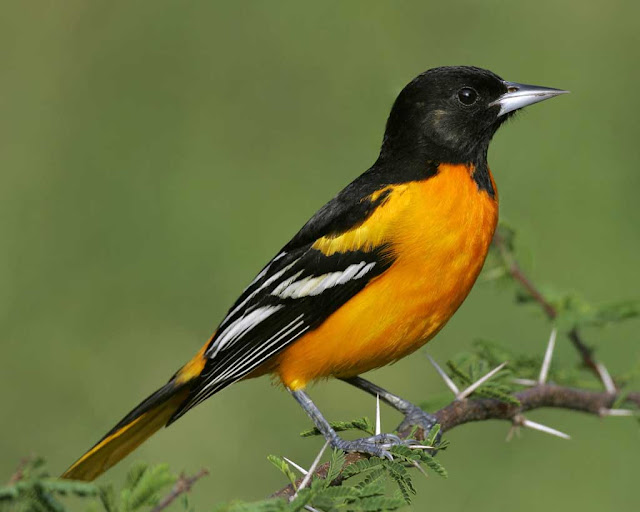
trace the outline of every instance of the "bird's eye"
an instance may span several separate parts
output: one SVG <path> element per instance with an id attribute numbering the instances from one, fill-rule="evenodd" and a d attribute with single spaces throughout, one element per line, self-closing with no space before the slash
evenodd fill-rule
<path id="1" fill-rule="evenodd" d="M 468 87 L 464 87 L 458 91 L 458 100 L 464 105 L 468 106 L 473 104 L 477 101 L 478 97 L 478 93 L 472 88 Z"/>

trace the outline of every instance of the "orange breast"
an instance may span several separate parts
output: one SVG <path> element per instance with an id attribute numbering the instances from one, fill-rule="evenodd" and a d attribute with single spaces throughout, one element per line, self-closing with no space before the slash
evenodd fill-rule
<path id="1" fill-rule="evenodd" d="M 272 367 L 286 387 L 299 390 L 312 380 L 330 376 L 344 377 L 353 376 L 390 363 L 418 349 L 440 330 L 466 298 L 482 267 L 497 223 L 498 209 L 497 201 L 478 189 L 472 178 L 473 169 L 460 165 L 440 165 L 438 175 L 424 181 L 394 185 L 388 200 L 358 229 L 366 238 L 389 242 L 396 259 L 393 265 L 318 327 L 304 336 L 280 354 Z M 347 250 L 363 237 L 349 238 L 321 242 L 316 244 L 325 253 Z"/>

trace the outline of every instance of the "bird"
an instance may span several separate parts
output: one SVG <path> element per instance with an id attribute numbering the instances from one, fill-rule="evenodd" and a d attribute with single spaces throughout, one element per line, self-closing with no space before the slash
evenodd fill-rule
<path id="1" fill-rule="evenodd" d="M 361 374 L 394 362 L 419 349 L 442 329 L 470 292 L 482 268 L 498 222 L 498 191 L 487 161 L 489 144 L 500 126 L 522 108 L 568 92 L 564 90 L 506 81 L 489 70 L 468 66 L 446 66 L 426 70 L 406 85 L 396 97 L 387 120 L 380 151 L 372 166 L 321 207 L 253 279 L 230 308 L 207 343 L 159 389 L 146 398 L 62 474 L 62 478 L 91 481 L 118 462 L 162 427 L 170 425 L 198 404 L 236 382 L 269 374 L 275 377 L 293 397 L 334 449 L 390 458 L 389 446 L 403 441 L 389 433 L 352 440 L 341 439 L 306 392 L 308 383 L 334 377 L 378 397 L 405 415 L 403 423 L 428 430 L 435 424 L 435 417 L 406 400 L 362 378 Z"/>

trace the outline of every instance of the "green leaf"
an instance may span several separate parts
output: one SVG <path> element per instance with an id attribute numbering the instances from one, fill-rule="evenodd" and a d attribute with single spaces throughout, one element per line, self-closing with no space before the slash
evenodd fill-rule
<path id="1" fill-rule="evenodd" d="M 10 486 L 6 486 L 2 488 L 0 488 L 0 501 L 3 500 L 15 499 L 18 497 L 19 493 L 18 488 L 14 485 Z"/>
<path id="2" fill-rule="evenodd" d="M 331 427 L 337 432 L 351 430 L 359 430 L 372 435 L 374 434 L 374 428 L 371 422 L 366 416 L 362 418 L 349 421 L 330 422 Z M 315 427 L 314 428 L 306 430 L 300 433 L 300 437 L 307 437 L 321 435 L 323 434 Z"/>
<path id="3" fill-rule="evenodd" d="M 439 424 L 435 424 L 428 433 L 425 440 L 427 446 L 435 446 L 436 441 L 437 437 L 441 430 L 441 425 Z"/>
<path id="4" fill-rule="evenodd" d="M 138 462 L 133 465 L 126 474 L 124 487 L 131 489 L 137 485 L 147 469 L 148 469 L 148 465 L 146 463 Z"/>
<path id="5" fill-rule="evenodd" d="M 64 495 L 69 495 L 69 494 L 81 497 L 92 496 L 96 496 L 99 491 L 98 487 L 94 484 L 88 482 L 48 478 L 37 481 L 47 493 L 54 493 Z"/>
<path id="6" fill-rule="evenodd" d="M 214 508 L 214 512 L 284 512 L 290 510 L 287 501 L 281 498 L 275 499 L 268 499 L 256 502 L 250 503 L 235 501 L 218 505 Z"/>
<path id="7" fill-rule="evenodd" d="M 395 459 L 399 459 L 406 462 L 410 463 L 420 459 L 419 452 L 421 450 L 413 450 L 407 446 L 403 445 L 396 445 L 391 447 L 390 451 L 394 456 Z"/>
<path id="8" fill-rule="evenodd" d="M 450 360 L 446 363 L 450 371 L 449 376 L 456 380 L 457 380 L 466 386 L 470 385 L 473 381 L 472 377 L 467 373 L 460 368 L 454 361 Z"/>
<path id="9" fill-rule="evenodd" d="M 383 459 L 376 457 L 371 457 L 367 459 L 361 459 L 352 464 L 346 466 L 342 472 L 343 479 L 347 479 L 359 474 L 366 472 L 379 467 L 383 465 Z"/>
<path id="10" fill-rule="evenodd" d="M 517 407 L 521 405 L 520 401 L 516 397 L 511 394 L 511 390 L 507 387 L 498 385 L 493 386 L 489 385 L 483 385 L 474 392 L 471 396 L 479 396 L 487 398 L 492 398 L 509 404 Z"/>
<path id="11" fill-rule="evenodd" d="M 145 468 L 142 474 L 138 474 L 138 468 L 134 468 L 134 472 L 131 478 L 126 479 L 130 487 L 122 490 L 121 497 L 121 510 L 128 512 L 138 510 L 144 506 L 153 506 L 158 500 L 158 493 L 176 481 L 176 477 L 170 473 L 167 464 L 161 464 Z"/>
<path id="12" fill-rule="evenodd" d="M 116 497 L 116 494 L 112 484 L 108 484 L 100 487 L 99 492 L 99 497 L 102 504 L 106 512 L 119 512 L 119 509 Z"/>
<path id="13" fill-rule="evenodd" d="M 376 494 L 379 485 L 384 490 L 384 483 L 383 478 L 386 474 L 386 469 L 381 465 L 376 469 L 367 472 L 365 478 L 354 486 L 359 489 L 362 496 Z"/>
<path id="14" fill-rule="evenodd" d="M 66 512 L 66 508 L 53 497 L 52 494 L 47 492 L 41 482 L 36 481 L 33 485 L 34 496 L 40 506 L 47 512 Z"/>
<path id="15" fill-rule="evenodd" d="M 360 489 L 360 497 L 380 496 L 385 494 L 385 485 L 382 479 L 384 472 L 381 472 L 379 477 L 376 479 L 363 485 Z"/>
<path id="16" fill-rule="evenodd" d="M 402 497 L 402 498 L 406 504 L 411 504 L 411 490 L 403 478 L 400 477 L 397 473 L 390 471 L 389 473 L 391 477 L 395 482 Z"/>
<path id="17" fill-rule="evenodd" d="M 331 484 L 340 474 L 344 466 L 346 459 L 345 453 L 341 450 L 334 449 L 332 452 L 329 467 L 327 474 L 326 481 L 327 486 Z"/>
<path id="18" fill-rule="evenodd" d="M 274 455 L 268 455 L 267 459 L 287 477 L 291 484 L 295 487 L 295 483 L 297 479 L 296 475 L 285 460 L 278 456 Z"/>
<path id="19" fill-rule="evenodd" d="M 368 497 L 361 499 L 358 503 L 358 510 L 365 512 L 390 511 L 398 509 L 406 504 L 405 500 L 395 497 L 373 496 L 375 497 Z"/>
<path id="20" fill-rule="evenodd" d="M 423 449 L 421 452 L 421 460 L 433 471 L 439 475 L 444 478 L 448 478 L 448 472 L 436 458 L 432 456 Z"/>
<path id="21" fill-rule="evenodd" d="M 394 479 L 402 481 L 413 494 L 415 494 L 415 490 L 412 483 L 410 474 L 408 472 L 406 467 L 395 461 L 387 461 L 385 466 L 389 473 Z"/>
<path id="22" fill-rule="evenodd" d="M 326 498 L 333 500 L 343 500 L 349 498 L 355 498 L 359 496 L 359 491 L 357 488 L 350 486 L 333 486 L 322 490 L 316 496 Z M 314 501 L 315 503 L 315 496 Z"/>

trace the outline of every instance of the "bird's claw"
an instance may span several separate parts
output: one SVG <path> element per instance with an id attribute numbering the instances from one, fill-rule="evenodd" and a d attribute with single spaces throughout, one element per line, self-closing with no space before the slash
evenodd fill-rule
<path id="1" fill-rule="evenodd" d="M 402 439 L 396 435 L 392 434 L 381 434 L 349 441 L 338 437 L 330 443 L 335 448 L 347 452 L 355 452 L 362 453 L 390 460 L 393 460 L 393 454 L 389 450 L 395 446 L 405 446 L 409 448 L 425 447 L 420 441 L 413 439 Z"/>
<path id="2" fill-rule="evenodd" d="M 417 406 L 413 406 L 406 414 L 402 422 L 397 428 L 398 432 L 406 432 L 410 431 L 412 427 L 416 426 L 422 428 L 425 438 L 437 422 L 436 417 L 424 411 Z M 438 433 L 434 441 L 434 445 L 438 445 L 441 438 L 441 433 Z M 415 441 L 416 444 L 421 444 L 417 441 Z"/>
<path id="3" fill-rule="evenodd" d="M 393 434 L 378 434 L 378 435 L 352 440 L 347 440 L 337 437 L 331 441 L 331 445 L 335 448 L 347 452 L 355 452 L 362 453 L 390 460 L 394 460 L 389 448 L 398 445 L 404 445 L 406 442 Z"/>

